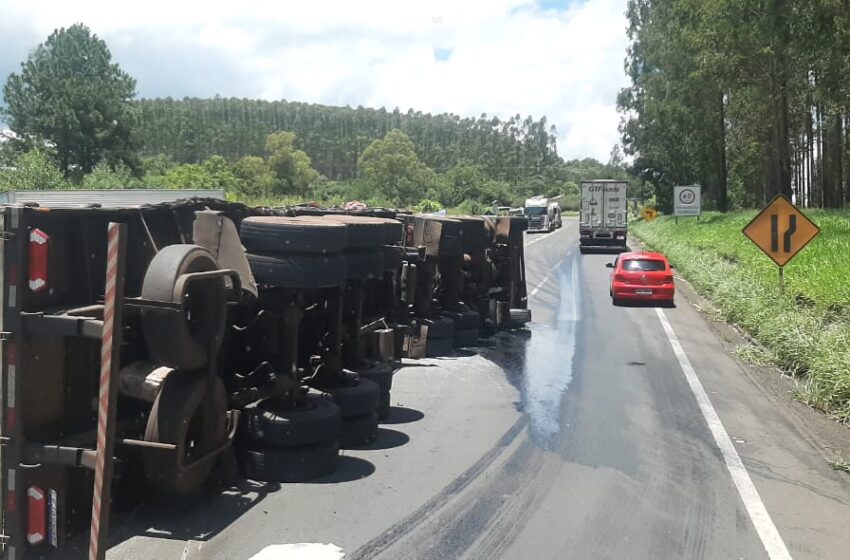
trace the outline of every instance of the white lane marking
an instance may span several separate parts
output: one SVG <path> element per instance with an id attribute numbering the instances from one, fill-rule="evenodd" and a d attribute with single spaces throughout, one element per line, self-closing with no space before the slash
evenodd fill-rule
<path id="1" fill-rule="evenodd" d="M 559 232 L 563 230 L 563 228 L 559 228 L 554 230 L 553 231 L 541 236 L 537 236 L 536 238 L 525 244 L 525 247 L 528 247 Z"/>
<path id="2" fill-rule="evenodd" d="M 676 334 L 662 309 L 656 308 L 657 315 L 695 398 L 711 432 L 722 454 L 729 473 L 744 504 L 750 518 L 768 555 L 771 560 L 791 560 L 791 556 L 783 540 L 771 518 L 748 472 L 745 467 L 697 375 Z"/>
<path id="3" fill-rule="evenodd" d="M 529 297 L 534 297 L 541 288 L 546 284 L 550 277 L 548 273 L 539 284 L 530 292 Z"/>
<path id="4" fill-rule="evenodd" d="M 273 545 L 267 546 L 248 560 L 342 560 L 345 555 L 342 549 L 332 544 L 308 543 L 296 543 L 294 544 L 287 544 Z"/>

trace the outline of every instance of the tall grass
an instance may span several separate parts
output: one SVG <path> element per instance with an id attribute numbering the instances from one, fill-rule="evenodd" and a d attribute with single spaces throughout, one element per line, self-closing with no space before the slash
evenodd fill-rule
<path id="1" fill-rule="evenodd" d="M 850 422 L 850 212 L 813 211 L 806 214 L 822 229 L 822 233 L 785 268 L 786 294 L 779 294 L 777 267 L 740 232 L 756 213 L 744 212 L 725 214 L 707 213 L 700 219 L 680 219 L 678 225 L 668 216 L 650 223 L 639 221 L 633 225 L 632 232 L 650 247 L 666 253 L 679 272 L 693 284 L 696 289 L 716 306 L 727 320 L 747 331 L 767 349 L 775 362 L 798 379 L 798 397 L 805 402 L 829 412 L 844 422 Z"/>

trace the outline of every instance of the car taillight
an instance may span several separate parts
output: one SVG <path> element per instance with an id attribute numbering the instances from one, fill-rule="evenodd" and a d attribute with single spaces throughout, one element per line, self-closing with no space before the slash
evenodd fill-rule
<path id="1" fill-rule="evenodd" d="M 614 280 L 618 282 L 624 282 L 627 280 L 626 279 L 625 275 L 619 274 L 615 274 L 614 276 Z"/>
<path id="2" fill-rule="evenodd" d="M 31 545 L 38 545 L 45 541 L 47 534 L 46 499 L 45 491 L 40 487 L 32 484 L 28 489 L 27 493 L 28 509 L 27 540 Z"/>
<path id="3" fill-rule="evenodd" d="M 29 241 L 29 272 L 28 283 L 30 290 L 37 293 L 45 289 L 48 284 L 48 266 L 49 244 L 50 236 L 43 231 L 37 228 L 33 228 L 30 232 Z"/>

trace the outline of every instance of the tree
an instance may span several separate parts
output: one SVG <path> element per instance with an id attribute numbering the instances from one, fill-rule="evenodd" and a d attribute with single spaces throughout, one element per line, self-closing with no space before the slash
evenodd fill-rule
<path id="1" fill-rule="evenodd" d="M 438 185 L 436 173 L 419 160 L 413 143 L 408 136 L 396 128 L 387 133 L 383 139 L 375 140 L 365 149 L 358 162 L 358 166 L 364 177 L 380 196 L 389 201 L 400 204 L 406 204 L 420 200 L 429 195 Z"/>
<path id="2" fill-rule="evenodd" d="M 0 190 L 43 190 L 67 188 L 67 184 L 62 173 L 48 156 L 42 151 L 38 149 L 33 149 L 18 156 L 14 162 L 14 166 L 7 169 L 0 169 Z"/>
<path id="3" fill-rule="evenodd" d="M 105 161 L 100 161 L 94 168 L 90 174 L 84 176 L 82 186 L 87 189 L 114 189 L 133 188 L 139 186 L 139 180 L 135 177 L 130 169 L 125 165 L 120 163 L 113 168 Z"/>
<path id="4" fill-rule="evenodd" d="M 276 185 L 277 178 L 263 158 L 256 156 L 246 156 L 237 161 L 233 166 L 233 173 L 239 182 L 239 190 L 244 194 L 250 196 L 270 197 Z"/>
<path id="5" fill-rule="evenodd" d="M 280 194 L 305 194 L 311 184 L 319 178 L 319 173 L 313 169 L 310 157 L 303 151 L 295 148 L 295 134 L 291 132 L 277 132 L 267 136 L 265 146 L 268 157 L 268 165 L 277 177 Z"/>
<path id="6" fill-rule="evenodd" d="M 138 168 L 132 131 L 136 121 L 136 111 L 130 100 L 135 96 L 135 80 L 111 62 L 111 55 L 105 43 L 81 23 L 53 31 L 44 44 L 39 45 L 21 65 L 20 73 L 10 75 L 3 89 L 6 105 L 4 112 L 13 130 L 25 139 L 50 147 L 66 177 L 73 172 L 89 173 L 102 158 L 113 164 L 122 162 L 134 169 Z"/>
<path id="7" fill-rule="evenodd" d="M 164 188 L 185 189 L 221 189 L 227 192 L 234 192 L 240 184 L 226 160 L 221 156 L 213 155 L 201 164 L 186 164 L 177 166 L 167 171 L 163 183 Z"/>

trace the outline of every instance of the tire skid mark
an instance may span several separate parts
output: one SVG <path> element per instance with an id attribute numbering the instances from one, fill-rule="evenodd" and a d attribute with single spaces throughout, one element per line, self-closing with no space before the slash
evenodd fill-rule
<path id="1" fill-rule="evenodd" d="M 524 529 L 526 522 L 541 504 L 548 493 L 549 489 L 548 481 L 552 480 L 557 476 L 561 466 L 550 460 L 548 456 L 543 456 L 543 467 L 535 470 L 535 475 L 532 479 L 521 486 L 520 493 L 500 511 L 489 527 L 480 536 L 463 558 L 470 560 L 490 560 L 496 558 L 502 558 L 510 546 Z"/>
<path id="2" fill-rule="evenodd" d="M 499 516 L 507 516 L 521 527 L 533 502 L 533 497 L 528 496 L 539 482 L 538 475 L 543 463 L 539 448 L 526 438 L 511 454 L 506 461 L 458 499 L 426 523 L 396 550 L 389 551 L 387 557 L 396 560 L 442 560 L 446 558 L 460 558 L 497 523 Z"/>
<path id="3" fill-rule="evenodd" d="M 374 538 L 351 553 L 350 560 L 373 558 L 390 547 L 413 530 L 467 487 L 492 464 L 526 427 L 528 420 L 523 414 L 508 430 L 490 450 L 475 463 L 451 482 L 436 495 L 411 514 L 392 526 L 388 530 Z"/>

